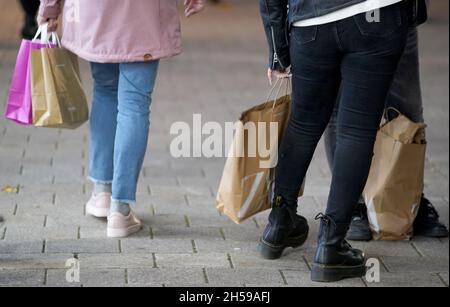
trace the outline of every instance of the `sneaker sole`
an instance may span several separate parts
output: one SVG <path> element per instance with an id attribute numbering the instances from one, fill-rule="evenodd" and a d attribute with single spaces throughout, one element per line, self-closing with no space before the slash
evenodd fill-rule
<path id="1" fill-rule="evenodd" d="M 360 265 L 356 266 L 332 266 L 315 263 L 313 263 L 311 273 L 311 280 L 315 282 L 336 282 L 344 279 L 351 278 L 358 278 L 363 277 L 366 273 L 366 268 L 365 264 Z"/>
<path id="2" fill-rule="evenodd" d="M 265 259 L 272 260 L 279 259 L 282 255 L 285 249 L 290 247 L 295 248 L 297 248 L 303 245 L 306 241 L 308 237 L 309 231 L 306 232 L 306 233 L 301 236 L 294 238 L 290 239 L 288 243 L 284 245 L 280 246 L 276 246 L 264 241 L 262 238 L 258 247 L 261 256 Z"/>
<path id="3" fill-rule="evenodd" d="M 135 226 L 131 226 L 125 229 L 107 228 L 107 237 L 110 238 L 124 238 L 129 236 L 141 230 L 142 229 L 142 225 L 133 225 Z"/>
<path id="4" fill-rule="evenodd" d="M 86 206 L 86 215 L 90 215 L 99 218 L 107 218 L 111 210 L 103 208 L 97 208 L 89 205 L 89 204 L 87 205 Z"/>

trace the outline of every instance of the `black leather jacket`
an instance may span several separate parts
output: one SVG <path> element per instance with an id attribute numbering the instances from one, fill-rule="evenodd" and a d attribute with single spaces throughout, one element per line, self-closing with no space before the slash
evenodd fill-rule
<path id="1" fill-rule="evenodd" d="M 324 15 L 352 5 L 364 2 L 365 0 L 260 0 L 260 10 L 269 46 L 269 67 L 273 69 L 284 69 L 290 67 L 289 40 L 289 30 L 292 24 L 299 21 Z M 413 25 L 417 25 L 426 21 L 426 0 L 404 0 L 410 2 L 410 14 Z"/>

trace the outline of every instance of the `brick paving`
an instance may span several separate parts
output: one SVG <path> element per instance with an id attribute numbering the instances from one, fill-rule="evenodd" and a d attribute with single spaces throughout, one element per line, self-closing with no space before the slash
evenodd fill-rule
<path id="1" fill-rule="evenodd" d="M 318 150 L 308 176 L 306 191 L 299 210 L 311 220 L 311 235 L 304 248 L 288 251 L 280 261 L 260 260 L 256 251 L 256 244 L 266 223 L 266 212 L 238 227 L 215 210 L 215 194 L 224 163 L 224 159 L 173 159 L 169 153 L 171 123 L 178 121 L 192 122 L 192 113 L 201 113 L 204 121 L 235 121 L 242 110 L 263 100 L 267 92 L 265 76 L 266 46 L 258 13 L 257 1 L 233 0 L 216 7 L 211 6 L 200 16 L 183 22 L 185 53 L 181 56 L 162 63 L 152 111 L 152 129 L 148 153 L 139 185 L 137 212 L 145 224 L 144 229 L 132 238 L 117 240 L 105 239 L 105 221 L 85 216 L 83 207 L 92 188 L 85 178 L 87 174 L 88 130 L 87 124 L 75 131 L 43 129 L 19 126 L 0 119 L 0 189 L 10 186 L 17 189 L 14 193 L 0 192 L 0 213 L 6 221 L 0 223 L 0 286 L 315 286 L 324 286 L 310 282 L 309 273 L 318 226 L 312 217 L 324 208 L 330 177 L 322 147 Z M 425 111 L 428 124 L 429 148 L 426 173 L 426 192 L 440 212 L 442 220 L 448 225 L 449 215 L 449 146 L 448 1 L 434 1 L 431 21 L 421 29 L 421 46 Z M 448 286 L 449 240 L 415 238 L 409 242 L 384 242 L 354 243 L 356 247 L 364 248 L 370 256 L 381 260 L 381 283 L 371 284 L 360 278 L 325 286 Z M 0 33 L 0 110 L 4 107 L 12 69 L 17 52 L 20 11 L 15 1 L 0 0 L 3 29 Z M 68 283 L 66 261 L 71 258 L 79 258 L 81 271 L 80 283 Z M 91 84 L 87 63 L 82 63 L 83 78 L 89 95 Z"/>

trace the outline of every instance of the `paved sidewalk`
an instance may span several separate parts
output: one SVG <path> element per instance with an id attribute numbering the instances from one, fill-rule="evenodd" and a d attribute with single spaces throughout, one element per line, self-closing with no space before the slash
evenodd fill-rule
<path id="1" fill-rule="evenodd" d="M 0 119 L 0 213 L 6 220 L 0 224 L 0 286 L 324 286 L 310 282 L 309 273 L 318 226 L 313 217 L 324 208 L 330 177 L 322 145 L 318 150 L 308 176 L 306 194 L 301 203 L 300 212 L 309 218 L 312 229 L 310 238 L 304 248 L 289 251 L 280 261 L 260 260 L 256 251 L 257 242 L 266 223 L 266 212 L 238 227 L 215 210 L 215 194 L 223 167 L 224 159 L 172 159 L 169 153 L 170 136 L 169 129 L 174 121 L 192 122 L 192 113 L 201 113 L 204 121 L 235 121 L 242 110 L 263 100 L 267 92 L 265 73 L 267 49 L 258 13 L 257 1 L 233 0 L 217 7 L 209 7 L 202 15 L 183 22 L 185 54 L 162 63 L 152 111 L 152 129 L 149 149 L 139 186 L 139 203 L 136 210 L 145 223 L 145 229 L 132 238 L 121 240 L 105 239 L 105 221 L 85 216 L 83 208 L 92 188 L 87 181 L 88 125 L 75 131 L 42 129 L 20 126 Z M 449 216 L 449 80 L 448 1 L 435 0 L 431 21 L 421 29 L 423 81 L 426 117 L 429 124 L 429 152 L 427 164 L 426 191 L 448 226 Z M 326 286 L 449 286 L 449 240 L 415 238 L 410 242 L 374 242 L 353 244 L 381 261 L 381 283 L 371 285 L 362 279 L 348 280 Z M 0 0 L 2 27 L 0 34 L 0 109 L 3 110 L 17 49 L 20 14 L 16 1 Z M 66 278 L 66 260 L 79 258 L 81 267 L 81 283 L 67 283 Z M 84 81 L 90 95 L 91 83 L 87 63 L 82 63 Z"/>

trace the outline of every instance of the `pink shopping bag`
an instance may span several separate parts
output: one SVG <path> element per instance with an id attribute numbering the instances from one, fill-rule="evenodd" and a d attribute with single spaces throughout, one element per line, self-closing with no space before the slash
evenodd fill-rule
<path id="1" fill-rule="evenodd" d="M 31 72 L 30 57 L 31 49 L 39 49 L 45 47 L 55 47 L 55 44 L 45 44 L 38 41 L 23 40 L 20 47 L 16 62 L 15 69 L 13 73 L 12 81 L 8 97 L 5 117 L 19 124 L 29 125 L 33 124 L 32 115 L 31 77 Z"/>

